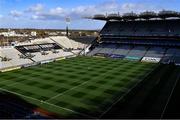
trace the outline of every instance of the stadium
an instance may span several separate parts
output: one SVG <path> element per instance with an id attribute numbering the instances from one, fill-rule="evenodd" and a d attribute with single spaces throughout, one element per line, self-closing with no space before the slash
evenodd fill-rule
<path id="1" fill-rule="evenodd" d="M 126 13 L 122 15 L 118 14 L 111 14 L 107 15 L 99 14 L 87 19 L 106 21 L 106 23 L 100 32 L 97 38 L 93 38 L 73 39 L 66 36 L 56 36 L 30 40 L 18 43 L 12 46 L 4 46 L 0 48 L 0 88 L 1 92 L 0 107 L 0 118 L 86 118 L 90 119 L 121 118 L 154 118 L 158 119 L 169 118 L 180 118 L 179 99 L 178 93 L 180 85 L 180 25 L 180 12 L 168 11 L 163 10 L 157 13 L 148 11 L 139 14 L 131 13 Z"/>

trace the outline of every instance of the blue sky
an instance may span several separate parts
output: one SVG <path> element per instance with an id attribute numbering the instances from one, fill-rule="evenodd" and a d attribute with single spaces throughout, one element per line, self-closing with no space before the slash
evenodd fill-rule
<path id="1" fill-rule="evenodd" d="M 45 28 L 56 29 L 64 29 L 66 25 L 65 20 L 66 17 L 70 17 L 71 21 L 70 28 L 73 29 L 101 29 L 106 22 L 99 21 L 82 19 L 82 17 L 87 16 L 91 16 L 95 14 L 117 13 L 118 12 L 122 14 L 128 12 L 135 11 L 133 12 L 139 13 L 147 10 L 152 11 L 152 10 L 157 12 L 163 9 L 180 11 L 180 0 L 0 0 L 0 28 L 40 28 L 47 29 Z"/>

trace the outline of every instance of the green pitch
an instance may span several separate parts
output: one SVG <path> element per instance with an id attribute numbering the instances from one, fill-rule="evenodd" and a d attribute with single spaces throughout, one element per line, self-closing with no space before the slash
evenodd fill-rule
<path id="1" fill-rule="evenodd" d="M 90 118 L 98 118 L 105 114 L 107 111 L 125 95 L 146 76 L 155 68 L 156 64 L 143 63 L 121 60 L 104 59 L 100 58 L 84 57 L 77 57 L 52 63 L 22 69 L 4 73 L 0 73 L 0 89 L 3 91 L 10 92 L 17 95 L 30 102 L 49 111 L 54 112 L 58 114 L 63 117 L 82 116 Z"/>

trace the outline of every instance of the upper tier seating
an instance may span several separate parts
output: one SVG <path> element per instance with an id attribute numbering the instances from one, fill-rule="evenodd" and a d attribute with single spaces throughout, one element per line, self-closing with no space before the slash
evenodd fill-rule
<path id="1" fill-rule="evenodd" d="M 112 21 L 107 22 L 105 26 L 101 32 L 101 35 L 108 35 L 113 36 L 111 35 L 126 36 L 180 36 L 180 20 L 159 20 L 153 21 L 155 20 L 152 20 L 148 21 Z"/>
<path id="2" fill-rule="evenodd" d="M 114 38 L 102 38 L 101 41 L 108 43 L 115 43 L 113 42 L 118 43 L 124 44 L 143 45 L 152 45 L 167 46 L 172 47 L 176 46 L 180 46 L 180 41 L 176 40 L 171 40 L 165 39 L 167 40 L 161 40 L 157 39 L 153 40 L 145 39 L 147 40 L 130 40 L 126 39 Z"/>

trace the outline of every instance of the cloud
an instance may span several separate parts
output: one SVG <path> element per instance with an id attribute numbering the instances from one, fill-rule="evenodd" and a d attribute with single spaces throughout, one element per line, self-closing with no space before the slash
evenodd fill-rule
<path id="1" fill-rule="evenodd" d="M 65 16 L 58 15 L 49 13 L 39 13 L 41 14 L 32 15 L 31 19 L 32 18 L 34 20 L 61 20 L 65 18 Z"/>
<path id="2" fill-rule="evenodd" d="M 65 10 L 66 9 L 64 9 L 60 7 L 56 7 L 58 8 L 53 8 L 51 9 L 47 12 L 40 12 L 33 15 L 32 16 L 31 18 L 35 20 L 60 20 L 65 19 L 65 18 L 67 14 Z"/>
<path id="3" fill-rule="evenodd" d="M 56 7 L 58 8 L 50 9 L 50 14 L 54 14 L 55 15 L 60 14 L 64 14 L 65 12 L 66 11 L 62 8 L 60 7 Z"/>
<path id="4" fill-rule="evenodd" d="M 94 5 L 79 6 L 72 8 L 64 8 L 60 6 L 53 8 L 47 9 L 46 10 L 44 5 L 39 3 L 30 7 L 26 10 L 25 11 L 29 17 L 30 18 L 34 20 L 45 20 L 64 21 L 66 17 L 70 17 L 71 19 L 76 20 L 80 19 L 83 17 L 87 16 L 91 16 L 95 14 L 99 14 L 114 13 L 121 13 L 132 12 L 132 11 L 137 13 L 142 12 L 148 10 L 153 10 L 158 11 L 158 8 L 149 4 L 141 3 L 123 3 L 121 4 L 116 1 L 118 0 L 107 0 L 107 1 Z M 22 14 L 21 12 L 15 11 L 11 11 L 11 15 L 17 17 L 21 16 Z"/>
<path id="5" fill-rule="evenodd" d="M 0 14 L 0 19 L 3 18 L 3 15 Z"/>
<path id="6" fill-rule="evenodd" d="M 113 12 L 119 11 L 118 10 L 119 4 L 114 0 L 109 0 L 111 1 L 107 1 L 96 5 L 82 6 L 77 7 L 72 9 L 71 11 L 71 15 L 76 14 L 74 15 L 83 16 L 87 16 L 97 14 L 103 13 L 102 14 Z"/>
<path id="7" fill-rule="evenodd" d="M 109 0 L 111 1 L 104 2 L 100 4 L 96 5 L 80 6 L 75 7 L 70 9 L 66 9 L 59 6 L 60 7 L 53 8 L 47 11 L 43 11 L 33 14 L 31 18 L 35 20 L 63 20 L 67 17 L 71 17 L 71 19 L 78 20 L 76 19 L 80 19 L 85 16 L 88 16 L 100 13 L 111 12 L 115 11 L 116 9 L 117 11 L 118 6 L 115 0 Z"/>
<path id="8" fill-rule="evenodd" d="M 13 8 L 9 8 L 9 2 L 5 3 L 4 1 L 9 1 L 7 0 L 0 0 L 0 9 L 0 13 L 3 17 L 0 21 L 0 26 L 3 27 L 22 27 L 45 28 L 64 28 L 66 27 L 65 20 L 66 17 L 70 17 L 72 22 L 70 25 L 71 28 L 80 28 L 85 29 L 83 28 L 89 29 L 102 28 L 105 22 L 82 19 L 81 18 L 85 16 L 91 16 L 95 14 L 117 13 L 124 14 L 122 13 L 132 12 L 132 11 L 137 13 L 142 12 L 148 10 L 158 11 L 164 9 L 174 10 L 178 10 L 179 0 L 157 0 L 155 1 L 149 0 L 97 0 L 97 2 L 93 3 L 95 0 L 88 2 L 86 2 L 82 3 L 87 5 L 81 5 L 81 1 L 83 0 L 79 0 L 79 3 L 75 4 L 72 1 L 72 5 L 68 6 L 66 5 L 71 2 L 67 0 L 68 2 L 56 2 L 61 0 L 38 0 L 33 2 L 29 2 L 29 1 L 25 4 L 24 5 L 25 0 L 12 0 L 14 5 Z M 39 1 L 37 5 L 33 3 L 36 2 Z M 4 11 L 3 10 L 4 8 L 8 8 Z M 16 9 L 15 10 L 17 11 L 10 11 L 12 10 Z M 54 7 L 51 6 L 56 6 Z"/>
<path id="9" fill-rule="evenodd" d="M 10 10 L 10 15 L 15 18 L 21 17 L 23 14 L 21 11 L 13 10 L 11 12 Z"/>
<path id="10" fill-rule="evenodd" d="M 132 3 L 125 3 L 120 6 L 120 11 L 123 11 L 120 13 L 124 12 L 122 13 L 129 12 L 133 12 L 138 13 L 143 12 L 148 10 L 149 11 L 155 11 L 155 12 L 160 10 L 158 7 L 149 5 L 150 4 L 144 4 L 140 3 L 142 4 Z"/>
<path id="11" fill-rule="evenodd" d="M 43 11 L 44 9 L 44 8 L 43 4 L 39 4 L 41 3 L 34 5 L 30 7 L 26 10 L 24 11 L 27 12 L 38 13 Z"/>

